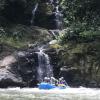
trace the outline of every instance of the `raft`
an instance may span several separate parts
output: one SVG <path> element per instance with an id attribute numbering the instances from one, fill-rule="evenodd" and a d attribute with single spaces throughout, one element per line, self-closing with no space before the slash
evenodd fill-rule
<path id="1" fill-rule="evenodd" d="M 57 88 L 58 89 L 66 89 L 67 86 L 63 84 L 58 84 L 58 86 L 53 85 L 53 84 L 43 82 L 39 84 L 38 88 L 41 89 L 48 90 Z"/>

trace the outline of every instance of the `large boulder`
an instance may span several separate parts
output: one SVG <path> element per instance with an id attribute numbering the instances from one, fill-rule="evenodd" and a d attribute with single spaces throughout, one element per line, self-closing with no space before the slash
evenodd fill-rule
<path id="1" fill-rule="evenodd" d="M 18 86 L 16 87 L 32 86 L 36 85 L 36 70 L 35 66 L 36 60 L 33 58 L 36 58 L 36 54 L 34 53 L 22 51 L 19 52 L 15 53 L 13 53 L 13 54 L 6 57 L 0 61 L 0 88 L 11 87 Z"/>
<path id="2" fill-rule="evenodd" d="M 16 67 L 16 66 L 12 64 L 15 64 L 17 61 L 14 56 L 8 56 L 6 57 L 2 60 L 0 62 L 0 87 L 14 86 L 17 86 L 15 85 L 19 86 L 23 85 L 23 83 L 22 79 L 19 75 L 17 71 L 16 69 L 15 71 Z"/>

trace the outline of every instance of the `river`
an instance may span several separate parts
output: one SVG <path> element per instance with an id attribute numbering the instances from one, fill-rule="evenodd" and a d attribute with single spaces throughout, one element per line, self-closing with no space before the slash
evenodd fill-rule
<path id="1" fill-rule="evenodd" d="M 0 100 L 100 100 L 100 89 L 94 89 L 81 87 L 79 88 L 68 88 L 64 90 L 60 90 L 56 89 L 52 90 L 40 90 L 36 88 L 22 88 L 24 89 L 16 88 L 0 89 Z"/>

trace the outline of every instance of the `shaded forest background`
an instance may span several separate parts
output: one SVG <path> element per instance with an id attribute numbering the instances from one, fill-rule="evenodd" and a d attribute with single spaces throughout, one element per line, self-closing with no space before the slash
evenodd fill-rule
<path id="1" fill-rule="evenodd" d="M 100 23 L 100 1 L 98 0 L 83 0 L 85 1 L 79 0 L 60 0 L 60 7 L 61 5 L 62 12 L 64 15 L 64 29 L 68 27 L 71 32 L 72 33 L 69 33 L 72 37 L 74 35 L 79 36 L 86 37 L 90 39 L 90 38 L 94 39 L 95 37 L 99 37 Z M 25 0 L 0 0 L 0 18 L 1 34 L 3 33 L 2 29 L 10 25 L 17 24 L 30 25 L 30 21 L 32 16 L 32 10 L 36 3 L 41 1 L 37 0 L 29 0 L 31 1 Z M 66 34 L 66 39 L 67 37 L 67 35 L 69 34 Z M 19 35 L 21 34 L 16 34 Z"/>

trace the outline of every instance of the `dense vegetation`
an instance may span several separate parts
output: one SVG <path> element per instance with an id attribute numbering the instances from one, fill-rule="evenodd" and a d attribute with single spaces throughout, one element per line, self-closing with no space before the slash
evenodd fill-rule
<path id="1" fill-rule="evenodd" d="M 64 19 L 65 29 L 66 27 L 68 28 L 68 32 L 67 32 L 65 37 L 63 37 L 69 39 L 67 40 L 73 39 L 77 37 L 79 42 L 80 41 L 80 37 L 82 41 L 83 41 L 85 37 L 87 42 L 89 39 L 89 42 L 92 38 L 92 40 L 98 37 L 100 37 L 100 1 L 96 0 L 83 0 L 85 1 L 79 0 L 62 0 L 61 4 L 63 9 L 64 15 Z"/>
<path id="2" fill-rule="evenodd" d="M 62 12 L 64 15 L 64 27 L 66 30 L 65 35 L 62 39 L 63 42 L 67 42 L 67 40 L 74 40 L 72 39 L 79 41 L 79 42 L 84 41 L 90 41 L 96 39 L 94 38 L 99 38 L 100 26 L 100 1 L 96 0 L 83 0 L 85 1 L 79 0 L 58 0 L 60 1 L 60 5 L 62 10 Z M 29 0 L 31 1 L 25 0 L 0 0 L 0 31 L 1 35 L 5 33 L 6 34 L 7 26 L 11 25 L 18 24 L 30 25 L 30 21 L 32 16 L 31 12 L 32 12 L 33 7 L 36 3 L 42 1 L 40 0 Z M 16 34 L 19 35 L 21 35 L 20 32 Z M 7 32 L 8 35 L 9 33 L 9 32 Z M 86 40 L 83 39 L 86 38 Z M 13 37 L 13 32 L 12 35 Z M 11 34 L 11 31 L 10 33 Z"/>

